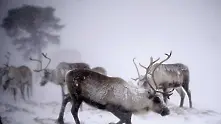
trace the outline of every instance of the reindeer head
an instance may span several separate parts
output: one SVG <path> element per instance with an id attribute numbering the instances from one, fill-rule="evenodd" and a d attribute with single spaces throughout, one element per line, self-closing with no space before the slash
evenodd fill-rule
<path id="1" fill-rule="evenodd" d="M 11 75 L 10 71 L 10 67 L 8 65 L 2 69 L 1 77 L 2 76 L 1 78 L 3 89 L 6 90 L 13 79 L 14 79 Z"/>
<path id="2" fill-rule="evenodd" d="M 156 113 L 162 115 L 160 116 L 165 116 L 170 114 L 170 111 L 163 99 L 163 97 L 162 93 L 156 92 L 153 90 L 147 90 L 149 91 L 148 94 L 148 100 L 145 102 L 148 102 L 148 106 L 147 110 L 150 110 Z"/>
<path id="3" fill-rule="evenodd" d="M 5 68 L 1 78 L 2 82 L 3 89 L 6 90 L 11 82 L 13 79 L 14 81 L 14 78 L 11 74 L 10 67 L 6 67 L 8 68 Z"/>
<path id="4" fill-rule="evenodd" d="M 47 55 L 43 53 L 42 52 L 42 56 L 50 61 L 48 63 L 45 67 L 46 68 L 42 68 L 42 62 L 41 60 L 34 59 L 30 57 L 29 59 L 32 61 L 35 61 L 40 63 L 41 67 L 41 69 L 37 70 L 34 70 L 34 72 L 43 72 L 43 77 L 41 79 L 40 85 L 43 86 L 49 81 L 51 81 L 52 71 L 51 69 L 47 69 L 47 68 L 49 65 L 51 61 L 51 59 L 47 57 Z"/>
<path id="5" fill-rule="evenodd" d="M 157 89 L 159 89 L 156 82 L 155 83 L 154 73 L 157 68 L 164 62 L 168 60 L 171 56 L 172 55 L 172 51 L 171 50 L 170 54 L 164 54 L 168 57 L 167 58 L 163 60 L 159 63 L 156 65 L 158 66 L 153 67 L 153 64 L 157 62 L 158 61 L 159 61 L 160 58 L 159 58 L 154 61 L 153 60 L 152 56 L 150 59 L 150 63 L 148 67 L 146 67 L 142 65 L 139 63 L 140 66 L 146 70 L 146 72 L 144 76 L 142 76 L 144 77 L 140 76 L 138 69 L 137 70 L 138 74 L 138 78 L 134 79 L 133 80 L 137 81 L 135 80 L 139 79 L 139 83 L 142 83 L 143 87 L 149 89 L 150 87 L 151 91 L 152 89 L 154 93 L 160 93 L 169 98 L 170 94 L 171 96 L 174 89 L 170 90 L 172 91 L 166 92 L 162 92 Z M 154 84 L 156 88 L 156 90 L 152 85 L 150 84 Z M 136 67 L 137 68 L 136 64 L 135 63 L 134 61 L 134 63 Z M 153 70 L 152 72 L 150 71 Z"/>
<path id="6" fill-rule="evenodd" d="M 10 68 L 9 64 L 11 53 L 9 52 L 7 52 L 6 56 L 5 54 L 6 61 L 7 59 L 6 64 L 5 63 L 3 68 L 1 68 L 1 73 L 0 71 L 2 78 L 1 77 L 2 82 L 2 85 L 4 90 L 6 90 L 8 87 L 10 83 L 10 82 L 15 78 L 11 76 L 10 72 Z"/>
<path id="7" fill-rule="evenodd" d="M 13 82 L 14 78 L 15 77 L 11 77 L 7 75 L 4 75 L 2 79 L 3 80 L 3 84 L 2 85 L 4 90 L 6 90 L 10 84 L 12 80 Z"/>

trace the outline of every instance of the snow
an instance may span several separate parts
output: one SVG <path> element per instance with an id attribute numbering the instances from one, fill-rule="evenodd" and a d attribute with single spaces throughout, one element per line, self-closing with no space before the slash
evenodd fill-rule
<path id="1" fill-rule="evenodd" d="M 37 83 L 34 85 L 35 89 L 35 94 L 31 100 L 24 101 L 20 99 L 16 102 L 13 101 L 13 97 L 6 93 L 0 92 L 0 115 L 2 118 L 3 124 L 55 124 L 55 120 L 57 119 L 59 112 L 61 104 L 60 87 L 49 83 L 44 87 L 40 87 Z M 176 124 L 221 124 L 221 112 L 213 110 L 198 108 L 195 106 L 191 109 L 186 106 L 180 109 L 178 106 L 179 99 L 175 100 L 171 99 L 168 104 L 171 111 L 171 115 L 163 117 L 159 115 L 152 112 L 147 113 L 143 112 L 137 113 L 132 116 L 132 124 L 139 124 L 150 123 L 159 124 L 165 123 Z M 96 109 L 84 104 L 83 107 L 83 111 L 79 112 L 79 117 L 81 121 L 85 124 L 107 124 L 111 122 L 116 122 L 119 120 L 115 116 L 108 112 Z M 64 117 L 65 124 L 73 124 L 74 120 L 70 112 L 71 104 L 68 102 Z M 189 102 L 186 99 L 185 102 Z"/>

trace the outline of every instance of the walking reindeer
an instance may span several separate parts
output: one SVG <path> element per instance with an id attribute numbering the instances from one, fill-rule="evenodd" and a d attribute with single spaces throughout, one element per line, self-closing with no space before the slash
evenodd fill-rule
<path id="1" fill-rule="evenodd" d="M 16 97 L 19 90 L 20 90 L 22 97 L 25 101 L 25 90 L 29 99 L 32 94 L 32 73 L 29 67 L 23 65 L 18 67 L 13 66 L 9 66 L 8 63 L 7 63 L 3 69 L 2 81 L 2 85 L 4 90 L 9 89 L 11 89 L 13 91 L 14 99 L 16 102 Z"/>
<path id="2" fill-rule="evenodd" d="M 50 82 L 60 86 L 61 87 L 62 101 L 63 102 L 65 94 L 65 85 L 66 87 L 65 80 L 65 75 L 67 71 L 74 69 L 90 69 L 90 66 L 86 63 L 73 63 L 61 62 L 57 65 L 56 69 L 49 69 L 47 68 L 49 65 L 51 61 L 51 60 L 46 54 L 42 53 L 42 56 L 47 59 L 48 59 L 48 62 L 44 69 L 43 67 L 42 69 L 42 61 L 36 59 L 30 58 L 31 61 L 35 61 L 40 63 L 41 67 L 41 69 L 39 70 L 33 70 L 36 72 L 42 72 L 43 70 L 43 77 L 41 78 L 40 85 L 42 86 L 44 86 L 48 83 L 46 82 Z M 81 109 L 82 111 L 82 107 L 81 105 Z"/>
<path id="3" fill-rule="evenodd" d="M 68 95 L 64 96 L 67 98 L 63 100 L 62 105 L 60 110 L 58 119 L 57 120 L 58 123 L 63 124 L 64 123 L 63 116 L 64 118 L 64 113 L 66 106 L 68 102 L 71 102 L 71 97 L 68 97 Z M 95 67 L 90 70 L 104 75 L 107 75 L 107 72 L 105 68 L 101 67 L 97 66 L 99 67 Z M 80 107 L 81 111 L 82 109 L 82 104 Z"/>
<path id="4" fill-rule="evenodd" d="M 149 82 L 149 80 L 144 81 L 151 86 L 149 89 L 147 89 L 130 84 L 121 78 L 117 77 L 111 77 L 95 72 L 91 70 L 86 70 L 81 69 L 77 70 L 71 70 L 66 73 L 65 79 L 68 88 L 69 94 L 65 99 L 72 99 L 72 106 L 71 111 L 76 124 L 80 124 L 78 116 L 78 110 L 80 105 L 84 102 L 99 109 L 109 111 L 121 120 L 116 124 L 123 124 L 121 123 L 131 124 L 131 119 L 132 113 L 139 112 L 143 110 L 148 111 L 150 110 L 163 116 L 169 115 L 170 111 L 164 102 L 162 96 L 162 94 L 170 96 L 171 91 L 165 92 L 157 91 Z"/>
<path id="5" fill-rule="evenodd" d="M 149 69 L 153 76 L 154 77 L 152 81 L 150 82 L 155 83 L 157 89 L 160 89 L 164 91 L 165 93 L 168 89 L 173 88 L 175 88 L 181 98 L 179 107 L 183 107 L 185 95 L 184 89 L 185 90 L 188 96 L 189 100 L 189 107 L 192 108 L 191 92 L 189 88 L 189 70 L 187 66 L 181 63 L 167 64 L 162 64 L 156 63 L 159 59 L 153 62 L 153 58 L 151 56 L 150 60 L 152 64 Z M 132 80 L 138 80 L 138 85 L 144 87 L 148 87 L 148 85 L 145 81 L 147 76 L 141 76 L 138 69 L 136 64 L 134 60 L 136 59 L 134 57 L 133 61 L 136 68 L 138 74 L 138 78 Z M 167 57 L 166 60 L 170 58 L 172 53 L 172 50 L 169 55 L 167 54 L 166 53 Z M 169 99 L 169 97 L 164 96 L 164 100 L 167 104 L 167 99 Z M 140 66 L 146 69 L 144 66 L 139 63 Z"/>

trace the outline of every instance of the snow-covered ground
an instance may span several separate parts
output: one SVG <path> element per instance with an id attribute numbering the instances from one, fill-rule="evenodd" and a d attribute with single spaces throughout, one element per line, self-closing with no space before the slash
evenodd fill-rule
<path id="1" fill-rule="evenodd" d="M 55 120 L 57 119 L 59 113 L 61 102 L 60 103 L 61 98 L 60 94 L 59 87 L 49 83 L 45 87 L 41 87 L 37 84 L 35 84 L 35 93 L 32 100 L 26 102 L 22 100 L 16 101 L 18 102 L 13 102 L 13 97 L 12 97 L 1 92 L 0 111 L 0 115 L 2 118 L 3 124 L 55 124 Z M 132 118 L 132 123 L 135 124 L 149 123 L 150 124 L 163 124 L 161 123 L 179 124 L 221 124 L 221 113 L 214 110 L 200 109 L 196 107 L 189 109 L 188 106 L 181 108 L 178 107 L 178 104 L 176 104 L 172 101 L 168 103 L 171 110 L 171 115 L 163 117 L 152 112 L 147 113 L 143 114 L 133 115 Z M 84 104 L 83 111 L 79 113 L 79 117 L 81 121 L 85 124 L 107 124 L 110 122 L 116 122 L 119 120 L 115 116 L 108 112 L 98 110 Z M 64 118 L 65 123 L 70 124 L 74 123 L 70 110 L 71 105 L 68 103 Z M 177 103 L 179 101 L 174 101 Z"/>

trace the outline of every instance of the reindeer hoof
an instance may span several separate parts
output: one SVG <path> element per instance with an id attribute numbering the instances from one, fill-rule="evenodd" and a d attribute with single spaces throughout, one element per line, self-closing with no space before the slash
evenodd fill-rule
<path id="1" fill-rule="evenodd" d="M 56 120 L 56 124 L 64 124 L 64 120 L 59 118 Z"/>

